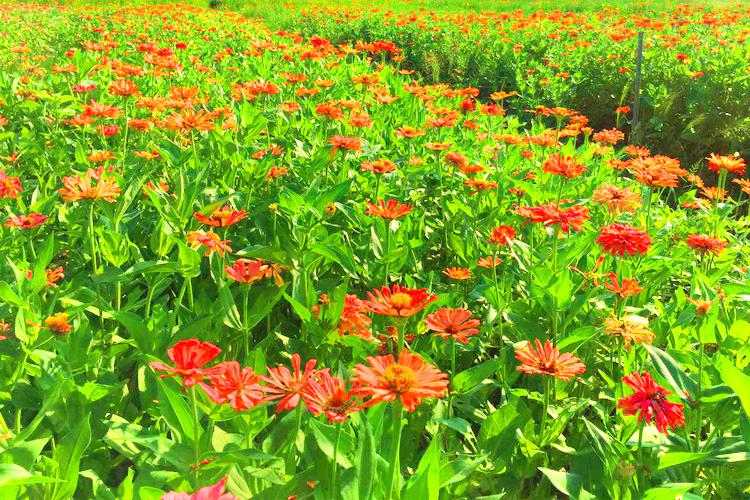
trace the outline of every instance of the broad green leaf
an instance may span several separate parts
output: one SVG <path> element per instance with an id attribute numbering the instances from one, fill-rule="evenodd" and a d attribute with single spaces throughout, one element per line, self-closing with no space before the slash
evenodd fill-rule
<path id="1" fill-rule="evenodd" d="M 597 498 L 582 487 L 582 478 L 578 475 L 562 471 L 558 471 L 542 467 L 538 468 L 549 480 L 556 489 L 569 497 L 573 500 L 587 500 Z"/>
<path id="2" fill-rule="evenodd" d="M 750 377 L 734 366 L 732 362 L 724 356 L 717 354 L 714 363 L 723 382 L 731 388 L 739 398 L 746 415 L 750 415 Z"/>
<path id="3" fill-rule="evenodd" d="M 428 500 L 437 500 L 439 496 L 440 484 L 440 435 L 434 437 L 427 449 L 421 457 L 416 473 L 407 482 L 403 498 L 416 498 Z"/>
<path id="4" fill-rule="evenodd" d="M 55 486 L 53 496 L 53 500 L 65 500 L 71 498 L 75 492 L 78 484 L 80 463 L 84 452 L 91 442 L 91 436 L 90 417 L 87 415 L 83 420 L 64 437 L 55 451 L 54 456 L 58 465 L 57 478 L 63 482 Z"/>
<path id="5" fill-rule="evenodd" d="M 687 375 L 680 365 L 668 354 L 664 351 L 651 345 L 644 343 L 643 345 L 649 353 L 651 359 L 659 373 L 667 380 L 680 398 L 686 400 L 690 397 L 695 397 L 697 390 L 697 383 Z"/>

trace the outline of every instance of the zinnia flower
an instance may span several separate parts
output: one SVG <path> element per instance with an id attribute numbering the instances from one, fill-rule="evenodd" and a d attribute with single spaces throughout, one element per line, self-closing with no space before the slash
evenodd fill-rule
<path id="1" fill-rule="evenodd" d="M 384 219 L 397 219 L 403 217 L 408 214 L 414 209 L 411 205 L 403 204 L 396 200 L 386 200 L 378 199 L 376 205 L 370 202 L 366 202 L 367 207 L 366 214 Z"/>
<path id="2" fill-rule="evenodd" d="M 60 194 L 66 202 L 78 201 L 86 199 L 102 199 L 108 202 L 115 202 L 120 193 L 120 188 L 115 181 L 109 179 L 104 176 L 104 166 L 97 169 L 89 168 L 85 174 L 70 176 L 65 176 L 62 180 L 64 187 L 59 190 Z"/>
<path id="3" fill-rule="evenodd" d="M 643 343 L 652 344 L 655 337 L 654 333 L 649 330 L 648 320 L 643 317 L 635 315 L 628 315 L 622 318 L 612 316 L 606 319 L 604 323 L 604 328 L 606 333 L 613 336 L 622 338 L 625 348 L 629 349 L 632 343 L 641 344 Z"/>
<path id="4" fill-rule="evenodd" d="M 222 374 L 223 368 L 219 366 L 204 369 L 203 367 L 217 357 L 221 352 L 220 348 L 211 343 L 193 338 L 179 341 L 167 351 L 168 358 L 175 366 L 170 366 L 160 362 L 151 362 L 150 366 L 155 370 L 168 372 L 158 376 L 164 378 L 174 376 L 180 376 L 185 387 L 192 387 L 196 384 L 201 384 L 206 376 Z"/>
<path id="5" fill-rule="evenodd" d="M 446 338 L 451 338 L 465 344 L 468 342 L 468 337 L 478 334 L 479 330 L 476 327 L 480 325 L 480 321 L 475 318 L 471 318 L 472 314 L 470 311 L 460 308 L 455 309 L 444 307 L 434 313 L 427 315 L 424 321 L 428 329 L 434 332 L 436 336 Z"/>
<path id="6" fill-rule="evenodd" d="M 641 288 L 636 278 L 623 278 L 622 283 L 618 282 L 618 277 L 614 273 L 610 273 L 605 276 L 609 278 L 610 281 L 604 283 L 604 287 L 620 297 L 621 298 L 625 298 L 632 295 L 636 295 L 642 292 L 643 289 Z"/>
<path id="7" fill-rule="evenodd" d="M 376 356 L 367 357 L 367 365 L 360 363 L 354 367 L 352 382 L 354 388 L 351 393 L 372 397 L 370 404 L 400 400 L 408 412 L 414 411 L 424 398 L 443 397 L 448 387 L 448 377 L 432 365 L 425 363 L 420 355 L 404 350 L 399 354 L 398 363 L 392 355 Z"/>
<path id="8" fill-rule="evenodd" d="M 539 339 L 535 339 L 535 348 L 531 343 L 527 343 L 524 347 L 516 350 L 515 355 L 516 359 L 522 363 L 516 367 L 517 370 L 528 374 L 537 374 L 555 377 L 563 381 L 568 381 L 576 375 L 585 373 L 585 365 L 576 357 L 569 353 L 560 353 L 557 347 L 553 346 L 549 339 L 543 346 Z"/>
<path id="9" fill-rule="evenodd" d="M 313 415 L 325 414 L 331 424 L 335 422 L 344 422 L 349 415 L 363 409 L 362 396 L 357 396 L 347 391 L 346 384 L 341 378 L 332 376 L 327 372 L 322 372 L 319 377 L 311 378 L 308 382 L 303 395 L 306 406 Z"/>
<path id="10" fill-rule="evenodd" d="M 45 325 L 53 334 L 60 335 L 65 335 L 69 334 L 72 330 L 72 326 L 69 324 L 68 319 L 69 317 L 67 313 L 57 313 L 50 316 L 45 319 Z"/>
<path id="11" fill-rule="evenodd" d="M 624 377 L 623 381 L 635 391 L 633 395 L 621 398 L 618 402 L 618 408 L 623 409 L 623 415 L 633 415 L 638 414 L 638 422 L 643 423 L 649 423 L 653 422 L 659 431 L 666 434 L 668 427 L 673 429 L 684 426 L 685 422 L 682 403 L 671 403 L 665 398 L 672 393 L 658 385 L 646 370 L 642 375 L 636 372 Z"/>
<path id="12" fill-rule="evenodd" d="M 195 213 L 194 216 L 200 222 L 207 225 L 220 228 L 231 226 L 246 218 L 246 211 L 244 210 L 237 211 L 226 205 L 216 209 L 208 216 L 203 215 L 199 213 Z"/>
<path id="13" fill-rule="evenodd" d="M 482 268 L 489 269 L 496 267 L 502 263 L 501 259 L 499 257 L 490 256 L 486 257 L 482 257 L 477 260 L 477 265 Z"/>
<path id="14" fill-rule="evenodd" d="M 469 269 L 460 267 L 454 267 L 452 268 L 447 268 L 441 272 L 445 275 L 455 280 L 466 280 L 471 279 L 472 275 L 471 271 Z"/>
<path id="15" fill-rule="evenodd" d="M 633 212 L 641 205 L 641 197 L 626 188 L 619 188 L 615 186 L 604 185 L 595 190 L 593 194 L 592 201 L 596 203 L 600 203 L 606 205 L 611 214 L 616 214 L 623 212 Z"/>
<path id="16" fill-rule="evenodd" d="M 723 251 L 727 244 L 727 242 L 722 239 L 696 233 L 694 233 L 687 236 L 686 243 L 697 252 L 702 254 L 711 253 L 715 255 L 719 255 Z"/>
<path id="17" fill-rule="evenodd" d="M 438 299 L 438 297 L 430 293 L 425 289 L 412 289 L 395 284 L 392 288 L 384 286 L 371 292 L 367 292 L 369 299 L 363 301 L 365 306 L 369 311 L 380 315 L 402 317 L 408 317 L 413 315 L 422 310 L 430 304 Z"/>
<path id="18" fill-rule="evenodd" d="M 24 214 L 16 216 L 12 215 L 7 219 L 4 224 L 6 227 L 10 227 L 24 229 L 33 229 L 45 223 L 50 218 L 40 213 L 31 213 L 29 214 Z"/>
<path id="19" fill-rule="evenodd" d="M 188 232 L 187 241 L 193 249 L 196 249 L 203 245 L 207 250 L 205 255 L 208 256 L 215 252 L 220 256 L 224 256 L 226 252 L 232 253 L 231 247 L 229 246 L 230 240 L 221 240 L 220 236 L 212 231 L 205 232 L 201 230 Z"/>
<path id="20" fill-rule="evenodd" d="M 544 163 L 542 167 L 544 172 L 562 176 L 569 178 L 575 178 L 580 176 L 587 171 L 586 167 L 576 162 L 573 158 L 554 153 Z"/>
<path id="21" fill-rule="evenodd" d="M 634 227 L 626 224 L 614 223 L 600 228 L 600 234 L 595 241 L 603 247 L 605 252 L 612 256 L 622 256 L 626 253 L 631 256 L 638 254 L 645 254 L 648 250 L 651 244 L 652 240 L 646 231 Z"/>
<path id="22" fill-rule="evenodd" d="M 204 384 L 202 387 L 211 400 L 218 404 L 229 402 L 231 408 L 237 411 L 242 411 L 255 407 L 264 397 L 263 387 L 259 383 L 261 379 L 256 375 L 251 367 L 241 368 L 237 361 L 228 361 L 218 364 L 214 368 L 217 373 L 213 373 L 209 376 L 210 386 Z"/>
<path id="23" fill-rule="evenodd" d="M 577 206 L 561 209 L 557 206 L 549 204 L 535 207 L 519 207 L 528 212 L 531 222 L 542 223 L 547 226 L 559 225 L 561 231 L 568 233 L 572 228 L 575 232 L 583 229 L 583 225 L 589 218 L 589 213 L 588 208 L 581 206 Z"/>
<path id="24" fill-rule="evenodd" d="M 20 179 L 17 177 L 8 176 L 3 170 L 0 170 L 0 199 L 15 199 L 19 198 L 19 193 L 23 190 Z"/>
<path id="25" fill-rule="evenodd" d="M 269 375 L 260 378 L 269 385 L 263 386 L 263 390 L 267 395 L 264 401 L 272 401 L 279 400 L 276 406 L 276 412 L 287 411 L 296 408 L 300 401 L 310 379 L 320 372 L 314 369 L 318 360 L 312 359 L 307 362 L 303 372 L 301 369 L 301 358 L 299 354 L 295 353 L 292 357 L 292 373 L 286 366 L 280 365 L 274 368 L 268 368 Z"/>
<path id="26" fill-rule="evenodd" d="M 265 275 L 267 267 L 262 260 L 252 260 L 243 258 L 238 260 L 231 266 L 225 266 L 226 273 L 229 278 L 237 282 L 245 284 L 250 284 L 266 277 Z"/>
<path id="27" fill-rule="evenodd" d="M 746 164 L 743 158 L 736 156 L 725 156 L 717 155 L 712 153 L 707 159 L 708 161 L 708 168 L 718 174 L 723 170 L 737 175 L 741 177 L 745 172 Z"/>
<path id="28" fill-rule="evenodd" d="M 509 226 L 505 225 L 501 225 L 493 229 L 491 234 L 489 238 L 489 243 L 494 243 L 501 246 L 508 245 L 515 237 L 517 233 L 515 229 Z"/>
<path id="29" fill-rule="evenodd" d="M 214 485 L 201 488 L 192 494 L 186 493 L 170 492 L 163 495 L 161 500 L 240 500 L 232 494 L 224 492 L 227 479 L 225 476 L 224 478 Z"/>

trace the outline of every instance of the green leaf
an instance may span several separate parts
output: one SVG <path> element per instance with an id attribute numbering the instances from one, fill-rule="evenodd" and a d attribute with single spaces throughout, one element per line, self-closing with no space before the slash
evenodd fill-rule
<path id="1" fill-rule="evenodd" d="M 686 400 L 690 397 L 694 397 L 697 391 L 697 384 L 692 378 L 688 377 L 680 365 L 666 352 L 651 345 L 644 343 L 643 345 L 649 353 L 652 361 L 659 372 L 670 384 L 680 398 Z"/>
<path id="2" fill-rule="evenodd" d="M 710 456 L 710 452 L 692 453 L 694 452 L 670 452 L 664 454 L 659 457 L 659 463 L 658 470 L 661 470 L 680 465 L 690 463 L 702 463 L 706 458 Z"/>
<path id="3" fill-rule="evenodd" d="M 1 300 L 16 306 L 23 306 L 26 304 L 7 283 L 0 281 L 0 298 Z"/>
<path id="4" fill-rule="evenodd" d="M 539 467 L 538 470 L 542 472 L 556 489 L 562 493 L 569 496 L 573 500 L 584 500 L 597 498 L 582 487 L 582 477 L 575 474 Z"/>
<path id="5" fill-rule="evenodd" d="M 336 426 L 324 424 L 314 419 L 310 419 L 309 424 L 312 431 L 316 443 L 323 453 L 329 460 L 333 460 L 334 445 L 336 438 Z M 340 437 L 337 458 L 338 465 L 347 468 L 353 465 L 347 455 L 351 452 L 354 447 L 353 439 L 347 434 L 342 431 Z"/>
<path id="6" fill-rule="evenodd" d="M 84 452 L 91 442 L 91 429 L 88 414 L 83 420 L 64 437 L 55 451 L 54 456 L 58 464 L 57 475 L 57 479 L 62 480 L 62 484 L 56 485 L 53 495 L 53 500 L 65 500 L 74 496 L 78 483 L 80 462 Z"/>
<path id="7" fill-rule="evenodd" d="M 429 446 L 422 456 L 419 463 L 417 471 L 407 483 L 405 492 L 403 498 L 408 499 L 410 498 L 430 500 L 436 500 L 439 498 L 440 482 L 440 436 L 435 436 L 432 440 Z"/>
<path id="8" fill-rule="evenodd" d="M 724 356 L 717 354 L 714 363 L 723 382 L 731 388 L 739 398 L 746 415 L 750 415 L 750 377 L 734 366 L 732 362 Z"/>
<path id="9" fill-rule="evenodd" d="M 311 310 L 307 308 L 302 304 L 298 301 L 286 293 L 283 293 L 283 296 L 292 307 L 294 311 L 300 318 L 304 322 L 309 322 L 312 316 Z"/>
<path id="10" fill-rule="evenodd" d="M 359 443 L 354 465 L 357 479 L 359 498 L 365 499 L 373 497 L 373 492 L 376 476 L 376 456 L 375 447 L 372 430 L 368 420 L 363 416 L 359 431 Z"/>
<path id="11" fill-rule="evenodd" d="M 466 392 L 482 383 L 481 382 L 495 374 L 501 365 L 502 361 L 498 358 L 494 358 L 459 373 L 456 376 L 453 380 L 453 388 L 458 393 Z"/>
<path id="12" fill-rule="evenodd" d="M 177 384 L 173 379 L 165 379 L 157 378 L 160 395 L 159 406 L 161 410 L 161 414 L 172 429 L 181 436 L 182 442 L 193 442 L 195 428 L 193 414 L 183 396 L 176 388 Z M 198 438 L 199 440 L 203 430 L 199 427 L 198 432 Z"/>
<path id="13" fill-rule="evenodd" d="M 33 484 L 57 482 L 57 479 L 49 477 L 32 475 L 31 473 L 22 467 L 16 464 L 0 464 L 0 488 L 5 488 Z M 3 489 L 0 489 L 0 493 L 2 493 Z"/>

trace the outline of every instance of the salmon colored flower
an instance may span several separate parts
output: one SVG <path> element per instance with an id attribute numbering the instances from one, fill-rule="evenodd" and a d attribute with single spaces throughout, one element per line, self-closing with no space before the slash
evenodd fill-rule
<path id="1" fill-rule="evenodd" d="M 543 172 L 566 177 L 567 178 L 573 178 L 580 177 L 583 173 L 587 171 L 587 168 L 581 164 L 577 163 L 572 157 L 563 156 L 556 153 L 553 154 L 546 160 L 542 166 Z"/>
<path id="2" fill-rule="evenodd" d="M 354 137 L 350 137 L 338 135 L 334 135 L 329 139 L 328 144 L 333 147 L 331 152 L 332 156 L 337 150 L 358 151 L 361 149 L 361 142 L 359 138 Z"/>
<path id="3" fill-rule="evenodd" d="M 341 313 L 339 322 L 338 331 L 341 336 L 348 334 L 355 335 L 370 341 L 374 340 L 370 327 L 372 321 L 370 317 L 365 314 L 368 310 L 364 302 L 355 295 L 346 293 L 344 306 Z"/>
<path id="4" fill-rule="evenodd" d="M 227 361 L 214 366 L 215 371 L 208 376 L 211 385 L 204 384 L 202 388 L 213 402 L 217 404 L 224 404 L 229 402 L 231 408 L 237 411 L 242 411 L 252 408 L 264 399 L 263 387 L 258 383 L 262 380 L 256 375 L 251 367 L 241 368 L 237 361 Z"/>
<path id="5" fill-rule="evenodd" d="M 246 211 L 242 210 L 238 211 L 226 205 L 222 207 L 215 209 L 208 217 L 200 213 L 195 213 L 193 218 L 206 225 L 221 228 L 231 226 L 246 218 Z"/>
<path id="6" fill-rule="evenodd" d="M 405 317 L 409 317 L 422 310 L 430 304 L 438 299 L 438 297 L 430 293 L 425 289 L 412 289 L 395 284 L 391 288 L 384 286 L 371 292 L 367 292 L 369 300 L 364 300 L 363 303 L 368 310 L 373 313 L 386 316 Z"/>
<path id="7" fill-rule="evenodd" d="M 714 255 L 718 255 L 722 253 L 727 244 L 726 240 L 696 233 L 691 233 L 686 240 L 687 245 L 694 249 L 698 253 L 702 254 L 711 253 Z"/>
<path id="8" fill-rule="evenodd" d="M 395 171 L 397 168 L 396 164 L 391 161 L 384 159 L 379 159 L 372 161 L 366 161 L 362 163 L 361 168 L 364 171 L 368 171 L 372 172 L 376 174 L 384 174 L 390 172 Z"/>
<path id="9" fill-rule="evenodd" d="M 623 409 L 623 415 L 638 415 L 638 423 L 654 423 L 659 431 L 666 434 L 669 427 L 673 429 L 685 426 L 685 422 L 682 404 L 669 402 L 666 397 L 672 393 L 658 385 L 646 370 L 642 374 L 636 372 L 624 377 L 623 381 L 636 392 L 630 396 L 621 398 L 618 402 L 618 408 Z"/>
<path id="10" fill-rule="evenodd" d="M 221 240 L 220 236 L 212 231 L 207 232 L 200 230 L 196 231 L 192 231 L 187 234 L 187 241 L 194 250 L 202 246 L 206 248 L 205 256 L 209 256 L 214 252 L 223 257 L 226 252 L 232 253 L 231 247 L 229 246 L 230 240 Z"/>
<path id="11" fill-rule="evenodd" d="M 195 111 L 188 109 L 184 109 L 180 111 L 173 113 L 166 118 L 163 123 L 165 128 L 172 130 L 181 134 L 190 134 L 195 131 L 201 132 L 206 131 L 212 131 L 216 126 L 214 122 L 215 116 L 211 113 L 204 110 Z"/>
<path id="12" fill-rule="evenodd" d="M 595 190 L 593 194 L 592 201 L 598 203 L 606 205 L 610 213 L 615 214 L 623 212 L 634 212 L 641 204 L 641 197 L 626 188 L 619 188 L 615 186 L 604 185 Z"/>
<path id="13" fill-rule="evenodd" d="M 51 269 L 45 269 L 46 281 L 45 286 L 55 288 L 57 287 L 57 282 L 65 277 L 63 268 L 59 266 L 57 268 Z M 33 270 L 28 270 L 26 277 L 27 281 L 33 279 Z"/>
<path id="14" fill-rule="evenodd" d="M 391 354 L 383 356 L 367 356 L 367 365 L 360 363 L 354 367 L 352 380 L 353 386 L 352 393 L 372 397 L 368 404 L 400 400 L 408 412 L 415 411 L 417 406 L 426 398 L 440 398 L 446 393 L 448 386 L 448 377 L 431 364 L 425 363 L 420 355 L 414 354 L 407 350 L 402 350 L 397 362 Z"/>
<path id="15" fill-rule="evenodd" d="M 718 174 L 723 170 L 737 175 L 741 177 L 745 173 L 746 165 L 745 161 L 743 158 L 736 156 L 727 156 L 717 155 L 712 153 L 707 159 L 709 169 Z"/>
<path id="16" fill-rule="evenodd" d="M 605 252 L 612 256 L 622 256 L 626 254 L 633 256 L 637 254 L 645 254 L 650 247 L 652 240 L 646 231 L 626 224 L 614 223 L 600 228 L 600 233 L 596 240 L 599 245 L 601 245 Z"/>
<path id="17" fill-rule="evenodd" d="M 116 201 L 120 194 L 120 188 L 114 180 L 107 178 L 104 174 L 104 166 L 97 169 L 89 168 L 86 173 L 72 176 L 65 176 L 62 180 L 64 187 L 59 190 L 60 194 L 66 202 L 72 202 L 87 199 L 95 200 L 100 199 L 111 203 Z"/>
<path id="18" fill-rule="evenodd" d="M 150 365 L 154 370 L 167 372 L 158 376 L 160 379 L 175 376 L 180 376 L 184 387 L 188 388 L 203 382 L 205 377 L 219 374 L 224 370 L 216 366 L 209 368 L 203 368 L 222 352 L 220 348 L 210 342 L 203 342 L 198 339 L 193 338 L 179 341 L 167 351 L 168 358 L 175 366 L 171 366 L 160 362 L 151 362 Z"/>
<path id="19" fill-rule="evenodd" d="M 261 279 L 265 278 L 265 274 L 267 267 L 262 260 L 253 260 L 241 258 L 235 261 L 235 263 L 231 266 L 225 266 L 225 270 L 228 277 L 234 281 L 245 284 L 251 284 Z"/>
<path id="20" fill-rule="evenodd" d="M 487 269 L 491 269 L 500 265 L 502 261 L 499 257 L 490 256 L 486 257 L 482 257 L 477 260 L 477 266 Z"/>
<path id="21" fill-rule="evenodd" d="M 563 381 L 567 381 L 579 374 L 585 373 L 585 365 L 576 357 L 569 353 L 560 353 L 557 347 L 553 346 L 549 339 L 543 346 L 539 339 L 535 339 L 536 348 L 530 343 L 515 351 L 515 357 L 522 364 L 515 368 L 524 373 L 551 376 L 559 379 Z"/>
<path id="22" fill-rule="evenodd" d="M 309 380 L 303 394 L 303 398 L 307 408 L 313 415 L 325 414 L 328 418 L 330 424 L 337 422 L 344 422 L 350 414 L 360 411 L 364 406 L 362 401 L 363 397 L 352 394 L 347 390 L 345 382 L 339 377 L 332 376 L 327 372 L 322 372 L 318 377 L 314 377 Z"/>
<path id="23" fill-rule="evenodd" d="M 604 321 L 604 329 L 606 333 L 612 336 L 622 338 L 625 348 L 629 349 L 632 343 L 640 344 L 644 343 L 648 344 L 652 344 L 655 337 L 654 333 L 649 330 L 648 320 L 643 317 L 635 315 L 628 315 L 622 318 L 619 318 L 613 315 Z"/>
<path id="24" fill-rule="evenodd" d="M 651 157 L 634 158 L 628 162 L 628 167 L 634 175 L 637 181 L 650 187 L 678 187 L 679 182 L 679 178 L 684 177 L 688 172 L 680 167 L 680 160 L 664 156 L 659 155 Z"/>
<path id="25" fill-rule="evenodd" d="M 403 204 L 396 200 L 386 200 L 378 199 L 376 205 L 370 202 L 366 202 L 366 214 L 384 219 L 397 219 L 403 217 L 408 214 L 414 209 L 411 205 Z"/>
<path id="26" fill-rule="evenodd" d="M 612 292 L 621 298 L 625 298 L 629 296 L 640 294 L 642 290 L 636 278 L 623 278 L 621 284 L 618 279 L 615 273 L 610 273 L 604 276 L 609 278 L 610 281 L 604 283 L 604 287 Z"/>
<path id="27" fill-rule="evenodd" d="M 470 270 L 466 268 L 458 267 L 454 267 L 452 268 L 447 268 L 442 271 L 443 274 L 455 280 L 467 280 L 472 278 L 472 274 Z"/>
<path id="28" fill-rule="evenodd" d="M 301 358 L 299 354 L 295 353 L 292 357 L 292 371 L 283 365 L 268 369 L 269 375 L 260 377 L 267 385 L 263 386 L 263 389 L 266 394 L 264 401 L 274 401 L 279 400 L 276 406 L 276 414 L 284 411 L 288 411 L 297 407 L 310 380 L 321 372 L 314 369 L 318 361 L 314 359 L 309 360 L 306 364 L 304 370 L 301 370 Z M 327 369 L 321 371 L 327 372 Z"/>
<path id="29" fill-rule="evenodd" d="M 468 337 L 478 334 L 479 330 L 476 327 L 480 325 L 480 321 L 472 316 L 472 312 L 461 308 L 456 309 L 444 307 L 434 313 L 427 315 L 424 321 L 428 329 L 434 332 L 437 337 L 452 338 L 464 344 L 468 342 Z"/>
<path id="30" fill-rule="evenodd" d="M 687 301 L 694 305 L 696 308 L 696 314 L 701 315 L 707 313 L 714 304 L 714 301 L 708 301 L 700 299 L 693 299 L 687 296 Z"/>
<path id="31" fill-rule="evenodd" d="M 489 243 L 494 243 L 501 246 L 508 245 L 515 237 L 517 233 L 515 229 L 509 226 L 505 225 L 501 225 L 493 229 L 491 234 L 489 238 Z"/>
<path id="32" fill-rule="evenodd" d="M 45 223 L 50 218 L 40 213 L 31 213 L 29 214 L 24 214 L 16 216 L 12 215 L 5 221 L 4 226 L 9 227 L 23 229 L 33 229 Z"/>
<path id="33" fill-rule="evenodd" d="M 191 494 L 187 493 L 170 492 L 163 495 L 161 500 L 240 500 L 230 493 L 225 493 L 225 485 L 227 480 L 226 476 L 216 484 L 198 489 L 195 493 Z"/>

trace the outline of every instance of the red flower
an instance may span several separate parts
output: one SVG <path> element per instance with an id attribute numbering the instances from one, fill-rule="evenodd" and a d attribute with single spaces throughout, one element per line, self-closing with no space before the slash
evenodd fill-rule
<path id="1" fill-rule="evenodd" d="M 306 405 L 309 411 L 315 415 L 325 414 L 328 418 L 330 423 L 345 421 L 350 414 L 358 411 L 363 408 L 362 397 L 354 395 L 347 391 L 345 382 L 341 378 L 332 376 L 327 372 L 322 372 L 319 377 L 314 377 L 309 380 L 303 396 Z"/>
<path id="2" fill-rule="evenodd" d="M 371 356 L 367 357 L 368 366 L 360 363 L 355 366 L 353 371 L 354 375 L 352 380 L 354 385 L 353 393 L 372 397 L 370 404 L 394 401 L 398 398 L 408 411 L 414 411 L 424 398 L 441 397 L 445 394 L 448 386 L 448 377 L 432 365 L 425 363 L 420 355 L 412 353 L 404 349 L 399 355 L 398 363 L 391 354 L 383 356 Z"/>
<path id="3" fill-rule="evenodd" d="M 501 225 L 493 229 L 489 239 L 489 242 L 497 244 L 502 246 L 507 245 L 514 239 L 517 233 L 516 230 L 509 226 L 505 225 Z"/>
<path id="4" fill-rule="evenodd" d="M 155 370 L 168 372 L 158 377 L 163 378 L 174 376 L 181 376 L 184 387 L 191 387 L 202 382 L 206 376 L 217 375 L 223 371 L 221 367 L 203 368 L 206 364 L 210 362 L 221 353 L 221 349 L 213 344 L 193 338 L 180 341 L 167 351 L 168 357 L 175 366 L 170 366 L 160 362 L 153 362 L 149 364 Z"/>
<path id="5" fill-rule="evenodd" d="M 254 282 L 264 278 L 268 267 L 262 260 L 253 260 L 241 258 L 236 261 L 233 266 L 225 266 L 226 273 L 229 278 L 237 282 L 245 284 L 251 284 Z"/>
<path id="6" fill-rule="evenodd" d="M 651 244 L 652 240 L 647 232 L 626 224 L 614 223 L 600 228 L 600 234 L 595 241 L 603 247 L 605 252 L 612 256 L 622 256 L 626 253 L 631 256 L 638 254 L 645 254 L 648 250 Z"/>
<path id="7" fill-rule="evenodd" d="M 542 346 L 540 339 L 535 339 L 536 349 L 529 343 L 523 348 L 516 350 L 515 355 L 516 359 L 522 363 L 516 369 L 524 373 L 545 375 L 554 377 L 564 381 L 568 381 L 576 375 L 581 374 L 585 372 L 585 365 L 576 357 L 569 353 L 560 353 L 557 347 L 553 346 L 549 340 Z"/>
<path id="8" fill-rule="evenodd" d="M 429 330 L 433 331 L 437 337 L 452 338 L 464 344 L 468 342 L 468 337 L 478 334 L 479 330 L 476 327 L 480 325 L 479 319 L 471 319 L 472 313 L 469 311 L 461 308 L 455 309 L 446 307 L 426 316 L 425 323 Z"/>
<path id="9" fill-rule="evenodd" d="M 23 229 L 33 229 L 45 223 L 50 218 L 40 213 L 31 213 L 29 214 L 24 214 L 16 216 L 12 214 L 5 222 L 4 226 Z"/>
<path id="10" fill-rule="evenodd" d="M 9 176 L 2 170 L 0 170 L 0 199 L 6 198 L 7 199 L 15 199 L 19 198 L 19 194 L 23 189 L 19 178 Z"/>
<path id="11" fill-rule="evenodd" d="M 622 278 L 622 284 L 619 283 L 617 277 L 614 273 L 610 273 L 605 276 L 611 279 L 609 283 L 604 282 L 604 287 L 622 298 L 625 298 L 632 295 L 637 295 L 643 291 L 636 278 Z"/>
<path id="12" fill-rule="evenodd" d="M 745 173 L 746 165 L 745 161 L 743 158 L 736 156 L 727 156 L 717 155 L 712 153 L 707 159 L 708 161 L 708 168 L 718 174 L 723 170 L 737 175 L 741 177 Z"/>
<path id="13" fill-rule="evenodd" d="M 550 204 L 534 207 L 526 208 L 532 222 L 542 223 L 546 226 L 559 225 L 561 230 L 566 233 L 572 229 L 576 231 L 582 230 L 584 222 L 589 219 L 588 208 L 579 206 L 561 209 L 557 206 Z"/>
<path id="14" fill-rule="evenodd" d="M 586 167 L 576 162 L 573 158 L 554 153 L 545 162 L 542 167 L 544 172 L 562 176 L 569 178 L 575 178 L 580 176 L 587 171 Z"/>
<path id="15" fill-rule="evenodd" d="M 301 359 L 300 355 L 295 353 L 292 357 L 292 363 L 293 373 L 285 366 L 281 365 L 274 368 L 269 368 L 269 375 L 260 378 L 269 385 L 263 386 L 263 390 L 267 395 L 264 401 L 271 401 L 280 400 L 276 406 L 276 412 L 287 411 L 297 407 L 310 379 L 321 372 L 314 369 L 318 361 L 314 359 L 309 360 L 305 366 L 304 371 L 301 370 Z"/>
<path id="16" fill-rule="evenodd" d="M 366 202 L 367 207 L 366 214 L 384 219 L 397 219 L 403 217 L 408 214 L 414 209 L 411 205 L 403 204 L 396 200 L 386 200 L 378 199 L 377 204 Z"/>
<path id="17" fill-rule="evenodd" d="M 214 485 L 201 488 L 192 494 L 186 493 L 170 492 L 163 495 L 161 500 L 237 500 L 239 499 L 230 493 L 225 493 L 224 491 L 227 478 L 225 477 Z"/>
<path id="18" fill-rule="evenodd" d="M 638 414 L 638 422 L 643 423 L 649 423 L 653 422 L 659 431 L 666 434 L 667 427 L 674 429 L 685 425 L 682 403 L 672 403 L 665 398 L 672 393 L 657 384 L 648 372 L 644 371 L 642 375 L 636 372 L 624 377 L 623 381 L 636 392 L 630 396 L 621 398 L 618 402 L 618 408 L 623 409 L 623 414 L 628 415 Z"/>
<path id="19" fill-rule="evenodd" d="M 238 411 L 243 411 L 257 405 L 264 397 L 263 387 L 259 383 L 261 379 L 254 372 L 252 368 L 248 367 L 241 368 L 237 361 L 229 361 L 218 364 L 213 368 L 219 372 L 208 376 L 212 386 L 204 385 L 202 387 L 211 400 L 218 404 L 230 403 L 230 407 Z"/>
<path id="20" fill-rule="evenodd" d="M 716 238 L 706 235 L 694 233 L 687 236 L 686 243 L 697 252 L 703 254 L 710 252 L 715 255 L 719 255 L 723 251 L 727 244 L 727 242 L 719 238 Z"/>
<path id="21" fill-rule="evenodd" d="M 203 224 L 219 228 L 231 226 L 246 218 L 246 211 L 244 210 L 237 211 L 226 205 L 216 209 L 208 216 L 203 215 L 195 212 L 194 217 Z"/>
<path id="22" fill-rule="evenodd" d="M 379 315 L 403 317 L 409 317 L 424 309 L 428 305 L 437 300 L 437 296 L 430 293 L 425 289 L 411 289 L 397 285 L 393 285 L 392 289 L 386 286 L 367 293 L 369 300 L 363 301 L 365 306 L 369 311 Z"/>

